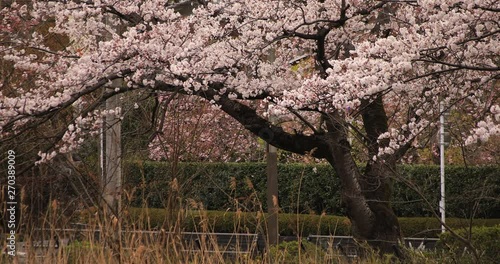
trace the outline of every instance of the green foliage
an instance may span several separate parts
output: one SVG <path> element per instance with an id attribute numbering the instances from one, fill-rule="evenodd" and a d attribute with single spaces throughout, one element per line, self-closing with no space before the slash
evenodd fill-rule
<path id="1" fill-rule="evenodd" d="M 132 206 L 140 206 L 145 201 L 149 207 L 164 207 L 163 202 L 168 195 L 168 182 L 175 178 L 179 181 L 183 197 L 202 202 L 205 209 L 214 210 L 235 210 L 241 207 L 247 210 L 259 209 L 261 203 L 266 210 L 265 190 L 266 186 L 266 165 L 262 163 L 181 163 L 174 168 L 173 164 L 148 162 L 135 162 L 133 163 L 126 163 L 124 168 L 126 185 L 135 190 L 135 197 L 132 201 Z M 300 164 L 288 164 L 278 166 L 280 207 L 283 211 L 291 213 L 327 212 L 331 214 L 342 214 L 339 195 L 340 183 L 330 166 L 324 164 L 315 166 Z M 312 169 L 316 167 L 316 173 Z"/>
<path id="2" fill-rule="evenodd" d="M 101 245 L 97 245 L 91 242 L 87 241 L 73 241 L 63 249 L 67 252 L 64 252 L 67 254 L 68 260 L 67 258 L 67 263 L 78 263 L 83 261 L 84 260 L 84 256 L 94 254 L 98 255 L 98 248 L 102 248 L 102 246 Z"/>
<path id="3" fill-rule="evenodd" d="M 250 212 L 208 211 L 184 211 L 181 227 L 182 231 L 212 232 L 237 232 L 264 233 L 265 227 L 265 220 L 266 214 Z M 306 237 L 309 235 L 332 235 L 347 236 L 351 235 L 351 224 L 347 217 L 324 215 L 307 215 L 287 214 L 283 213 L 278 216 L 279 226 L 279 233 L 283 236 L 297 236 Z M 401 218 L 399 219 L 403 235 L 407 237 L 437 237 L 440 233 L 440 225 L 438 220 L 434 218 Z M 130 223 L 137 223 L 141 221 L 140 225 L 149 228 L 160 228 L 169 229 L 165 222 L 167 210 L 154 208 L 145 209 L 137 208 L 129 208 L 128 210 Z M 466 228 L 470 223 L 465 219 L 457 219 L 451 218 L 446 221 L 454 229 Z M 500 224 L 500 219 L 477 219 L 473 221 L 473 226 L 492 226 Z"/>
<path id="4" fill-rule="evenodd" d="M 208 211 L 193 211 L 185 211 L 181 225 L 181 229 L 185 231 L 208 232 L 264 232 L 265 228 L 265 223 L 267 214 L 248 212 Z M 283 236 L 302 236 L 306 237 L 310 234 L 323 234 L 350 235 L 351 231 L 351 224 L 347 218 L 339 216 L 280 214 L 278 218 L 280 231 L 278 232 Z M 165 225 L 167 210 L 154 208 L 128 208 L 129 222 L 148 228 L 162 228 L 169 229 Z"/>
<path id="5" fill-rule="evenodd" d="M 486 227 L 486 226 L 473 227 L 470 233 L 468 229 L 464 229 L 456 230 L 457 234 L 470 240 L 472 244 L 476 249 L 479 255 L 481 263 L 497 263 L 500 258 L 500 225 Z M 449 253 L 456 259 L 461 259 L 460 263 L 465 263 L 469 261 L 472 263 L 473 257 L 466 249 L 464 244 L 448 232 L 447 232 L 440 235 L 439 245 L 444 248 L 449 250 Z"/>
<path id="6" fill-rule="evenodd" d="M 266 210 L 266 163 L 182 163 L 128 162 L 124 164 L 125 183 L 129 192 L 135 194 L 130 198 L 131 206 L 144 206 L 160 208 L 165 207 L 169 194 L 173 192 L 171 183 L 175 178 L 178 198 L 184 201 L 190 199 L 203 203 L 203 208 L 208 210 L 253 211 Z M 345 211 L 342 207 L 340 197 L 340 182 L 332 167 L 327 164 L 280 164 L 278 168 L 279 180 L 279 206 L 284 213 L 326 214 L 344 215 Z M 500 200 L 491 197 L 500 197 L 500 168 L 492 166 L 486 167 L 450 167 L 446 168 L 446 189 L 447 215 L 451 217 L 468 218 L 500 218 Z M 399 166 L 400 178 L 411 181 L 434 207 L 432 210 L 438 212 L 439 188 L 439 166 Z M 426 217 L 434 215 L 419 194 L 400 181 L 395 180 L 392 206 L 399 217 Z"/>
<path id="7" fill-rule="evenodd" d="M 275 246 L 270 246 L 268 256 L 270 263 L 322 263 L 326 259 L 326 255 L 324 251 L 320 248 L 313 244 L 303 239 L 300 243 L 297 241 L 282 242 Z"/>
<path id="8" fill-rule="evenodd" d="M 496 166 L 469 167 L 447 166 L 445 171 L 446 185 L 446 210 L 448 216 L 462 218 L 478 217 L 483 218 L 500 218 L 500 200 L 496 197 L 500 197 L 500 167 Z M 432 205 L 436 205 L 434 208 L 435 212 L 439 212 L 438 206 L 440 197 L 440 170 L 439 166 L 415 165 L 413 166 L 400 166 L 399 168 L 402 178 L 409 180 L 413 183 Z M 433 214 L 425 204 L 419 194 L 403 183 L 397 183 L 394 189 L 393 208 L 398 216 L 431 216 Z"/>
<path id="9" fill-rule="evenodd" d="M 441 233 L 441 225 L 439 220 L 435 218 L 431 217 L 415 217 L 411 218 L 407 217 L 398 218 L 403 236 L 408 237 L 438 237 Z M 445 223 L 449 226 L 454 229 L 462 229 L 467 227 L 471 225 L 470 219 L 454 218 L 447 218 Z M 472 226 L 493 226 L 500 223 L 500 219 L 472 219 Z"/>
<path id="10" fill-rule="evenodd" d="M 351 222 L 345 217 L 335 216 L 319 215 L 297 214 L 280 214 L 278 218 L 280 234 L 286 236 L 307 236 L 311 234 L 322 234 L 327 235 L 331 234 L 340 235 L 351 235 Z"/>

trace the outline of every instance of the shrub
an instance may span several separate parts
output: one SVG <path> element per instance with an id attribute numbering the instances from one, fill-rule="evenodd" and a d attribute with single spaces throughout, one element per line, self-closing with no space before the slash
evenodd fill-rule
<path id="1" fill-rule="evenodd" d="M 187 231 L 218 232 L 246 232 L 253 233 L 257 232 L 264 233 L 265 227 L 265 218 L 266 214 L 245 212 L 211 211 L 186 211 L 181 226 L 182 230 Z M 297 236 L 306 237 L 309 235 L 340 235 L 347 236 L 351 235 L 351 226 L 350 222 L 346 217 L 325 215 L 308 215 L 286 214 L 279 214 L 278 220 L 279 222 L 279 232 L 281 236 Z M 399 218 L 402 232 L 405 237 L 438 237 L 441 231 L 439 221 L 434 218 Z M 152 209 L 129 208 L 129 223 L 139 223 L 143 226 L 151 228 L 160 228 L 169 229 L 165 224 L 167 210 L 151 208 Z M 461 219 L 449 218 L 446 223 L 455 229 L 466 228 L 470 224 L 467 219 Z M 492 226 L 500 224 L 500 219 L 476 219 L 472 222 L 474 226 Z"/>
<path id="2" fill-rule="evenodd" d="M 439 220 L 435 218 L 431 217 L 415 217 L 411 218 L 407 217 L 398 218 L 400 223 L 401 229 L 403 236 L 408 237 L 438 237 L 441 233 L 441 225 Z M 470 219 L 454 218 L 447 218 L 445 223 L 449 226 L 454 229 L 463 229 L 469 227 L 471 223 Z M 473 219 L 472 224 L 474 226 L 493 226 L 500 223 L 500 219 Z"/>
<path id="3" fill-rule="evenodd" d="M 168 200 L 169 193 L 172 193 L 170 182 L 176 178 L 178 188 L 177 192 L 183 200 L 192 199 L 203 203 L 204 209 L 210 210 L 253 211 L 266 210 L 266 165 L 262 163 L 185 163 L 173 164 L 154 162 L 126 162 L 123 169 L 126 188 L 134 194 L 130 205 L 140 207 L 146 204 L 148 207 L 163 208 Z M 280 164 L 278 168 L 279 200 L 281 210 L 286 213 L 303 213 L 344 215 L 344 210 L 341 205 L 340 194 L 340 182 L 332 167 L 327 164 Z M 489 197 L 500 197 L 500 167 L 491 166 L 481 167 L 465 167 L 447 166 L 446 171 L 446 197 L 447 215 L 451 217 L 470 218 L 500 218 L 500 201 Z M 439 191 L 439 166 L 400 166 L 399 171 L 401 176 L 415 184 L 430 202 L 435 206 L 430 210 L 423 202 L 420 196 L 403 183 L 396 181 L 394 187 L 394 196 L 391 204 L 399 217 L 427 217 L 433 215 L 432 210 L 438 211 Z"/>
<path id="4" fill-rule="evenodd" d="M 497 263 L 500 258 L 500 224 L 495 226 L 485 226 L 473 227 L 471 231 L 463 229 L 457 230 L 457 234 L 461 236 L 469 239 L 479 254 L 481 263 Z M 472 259 L 472 254 L 465 254 L 467 252 L 463 243 L 446 231 L 440 237 L 439 245 L 444 248 L 448 249 L 450 253 L 457 258 L 461 258 L 463 264 L 465 259 Z"/>
<path id="5" fill-rule="evenodd" d="M 301 242 L 295 241 L 282 242 L 277 245 L 273 246 L 269 248 L 268 258 L 270 263 L 321 263 L 326 262 L 327 258 L 326 254 L 323 250 L 312 243 L 305 240 L 301 240 Z"/>
<path id="6" fill-rule="evenodd" d="M 446 211 L 448 216 L 462 218 L 500 218 L 500 204 L 499 200 L 494 198 L 500 196 L 500 167 L 496 166 L 469 167 L 447 166 L 445 171 L 446 183 Z M 438 206 L 440 198 L 440 166 L 416 165 L 411 166 L 400 166 L 399 171 L 402 177 L 412 182 L 425 196 L 431 204 L 436 206 L 432 209 L 436 212 L 440 212 Z M 432 216 L 433 212 L 423 203 L 422 198 L 416 192 L 406 185 L 401 183 L 396 183 L 392 202 L 394 210 L 398 216 Z"/>

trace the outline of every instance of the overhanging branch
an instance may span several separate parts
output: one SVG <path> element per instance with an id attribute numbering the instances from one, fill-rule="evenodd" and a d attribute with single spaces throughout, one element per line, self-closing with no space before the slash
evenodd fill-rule
<path id="1" fill-rule="evenodd" d="M 324 158 L 328 157 L 329 150 L 324 140 L 324 135 L 312 135 L 308 136 L 300 134 L 292 134 L 284 131 L 282 127 L 274 125 L 270 122 L 262 117 L 253 109 L 237 100 L 230 100 L 227 95 L 221 95 L 217 92 L 222 84 L 211 84 L 210 90 L 194 92 L 193 95 L 199 96 L 210 101 L 214 100 L 220 109 L 232 117 L 241 124 L 248 130 L 268 143 L 278 148 L 302 155 L 309 154 L 317 158 Z M 170 92 L 176 90 L 178 87 L 164 83 L 159 82 L 155 85 L 154 89 Z M 218 101 L 214 99 L 217 97 Z"/>

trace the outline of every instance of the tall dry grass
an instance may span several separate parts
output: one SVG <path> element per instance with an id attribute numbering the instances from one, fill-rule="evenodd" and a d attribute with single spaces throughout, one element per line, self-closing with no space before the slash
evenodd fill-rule
<path id="1" fill-rule="evenodd" d="M 249 251 L 236 247 L 229 249 L 217 242 L 215 236 L 206 236 L 196 242 L 184 240 L 182 235 L 185 221 L 197 221 L 197 233 L 213 233 L 215 223 L 211 223 L 202 204 L 193 200 L 183 200 L 175 179 L 171 183 L 172 192 L 165 204 L 169 205 L 163 226 L 154 228 L 149 221 L 149 210 L 146 204 L 139 216 L 130 217 L 127 207 L 133 195 L 126 195 L 123 208 L 119 215 L 112 214 L 103 206 L 95 206 L 81 209 L 70 215 L 64 213 L 69 209 L 62 206 L 57 199 L 52 200 L 45 213 L 37 217 L 29 215 L 23 219 L 24 223 L 17 240 L 17 256 L 13 258 L 2 254 L 2 263 L 39 263 L 43 264 L 62 263 L 203 263 L 290 263 L 290 261 L 298 263 L 342 263 L 340 258 L 334 259 L 318 247 L 309 244 L 307 251 L 290 243 L 274 247 L 266 246 L 258 251 L 255 244 Z M 255 192 L 242 203 L 235 197 L 228 197 L 234 202 L 238 212 L 259 209 L 254 215 L 259 219 L 253 230 L 246 229 L 249 234 L 261 234 L 265 241 L 266 221 L 258 196 Z M 234 223 L 234 230 L 240 232 L 244 226 L 243 219 L 237 217 Z M 193 218 L 193 214 L 187 214 L 191 210 L 198 210 L 197 218 Z M 229 182 L 230 186 L 236 187 L 235 182 Z M 247 187 L 254 189 L 250 182 Z"/>
<path id="2" fill-rule="evenodd" d="M 34 263 L 38 264 L 71 263 L 79 264 L 100 263 L 110 264 L 175 263 L 209 264 L 220 263 L 281 263 L 285 264 L 292 263 L 396 263 L 400 261 L 393 256 L 381 257 L 367 248 L 363 258 L 347 258 L 333 246 L 326 249 L 304 240 L 300 235 L 300 222 L 296 241 L 283 242 L 276 246 L 265 245 L 263 249 L 257 250 L 257 244 L 247 251 L 238 247 L 229 249 L 217 242 L 216 236 L 204 236 L 196 242 L 192 240 L 187 242 L 183 237 L 185 221 L 196 221 L 197 233 L 213 233 L 215 224 L 209 219 L 202 203 L 184 198 L 174 178 L 171 184 L 172 190 L 168 198 L 164 223 L 160 226 L 152 226 L 149 220 L 151 216 L 148 207 L 144 205 L 139 215 L 131 216 L 128 212 L 128 205 L 134 195 L 124 195 L 123 207 L 117 216 L 111 213 L 103 206 L 95 206 L 84 208 L 69 215 L 65 213 L 69 207 L 62 206 L 60 202 L 54 199 L 44 214 L 38 217 L 30 216 L 23 218 L 24 225 L 18 238 L 17 256 L 13 258 L 2 254 L 1 263 Z M 230 193 L 227 198 L 235 202 L 236 213 L 253 211 L 258 221 L 251 229 L 244 225 L 242 218 L 237 217 L 233 224 L 236 233 L 244 229 L 251 234 L 260 234 L 266 241 L 267 225 L 261 202 L 255 192 L 241 202 L 240 197 L 231 197 Z M 442 258 L 436 258 L 417 252 L 408 252 L 407 257 L 402 263 L 445 263 Z M 233 178 L 229 184 L 233 188 L 237 188 Z M 189 211 L 197 210 L 196 218 Z M 247 187 L 254 189 L 250 181 Z"/>

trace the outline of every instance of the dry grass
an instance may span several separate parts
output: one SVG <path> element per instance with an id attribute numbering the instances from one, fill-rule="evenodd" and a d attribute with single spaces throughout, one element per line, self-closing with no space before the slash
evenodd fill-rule
<path id="1" fill-rule="evenodd" d="M 125 217 L 120 221 L 113 217 L 106 217 L 99 211 L 86 215 L 86 225 L 78 228 L 71 226 L 60 227 L 55 223 L 46 222 L 47 229 L 31 229 L 19 244 L 24 244 L 24 248 L 18 248 L 18 252 L 24 254 L 12 259 L 4 255 L 1 263 L 34 263 L 38 264 L 71 263 L 80 264 L 97 263 L 116 264 L 129 263 L 182 263 L 203 264 L 226 263 L 257 263 L 261 264 L 272 263 L 342 263 L 394 263 L 394 257 L 381 258 L 376 254 L 369 254 L 361 260 L 360 258 L 348 259 L 333 249 L 325 250 L 302 239 L 302 245 L 297 241 L 285 242 L 273 247 L 267 247 L 262 251 L 255 254 L 234 249 L 235 253 L 229 256 L 223 252 L 230 250 L 217 243 L 215 237 L 208 236 L 201 240 L 196 245 L 186 243 L 181 234 L 182 223 L 188 216 L 184 210 L 177 210 L 175 221 L 169 222 L 169 230 L 144 231 L 151 228 L 145 225 L 148 215 L 147 210 L 143 210 L 144 214 L 133 222 Z M 414 254 L 411 259 L 407 259 L 406 263 L 438 263 L 421 254 Z M 211 232 L 210 225 L 207 218 L 197 219 L 206 223 L 199 232 Z M 35 246 L 40 240 L 46 240 L 49 246 L 42 248 Z M 59 242 L 64 245 L 56 249 L 54 237 L 59 237 Z"/>
<path id="2" fill-rule="evenodd" d="M 200 233 L 212 233 L 214 224 L 210 222 L 202 205 L 193 201 L 189 202 L 185 205 L 178 204 L 171 208 L 167 208 L 170 212 L 165 218 L 163 229 L 153 231 L 149 221 L 149 210 L 145 207 L 139 216 L 129 217 L 126 207 L 118 217 L 95 207 L 85 209 L 69 217 L 63 217 L 65 208 L 61 208 L 58 202 L 54 200 L 44 215 L 36 219 L 32 218 L 26 220 L 26 224 L 17 240 L 17 256 L 13 258 L 2 254 L 2 263 L 39 263 L 43 264 L 64 263 L 202 263 L 292 263 L 342 263 L 341 258 L 334 259 L 319 248 L 311 244 L 306 251 L 291 244 L 277 248 L 267 248 L 257 250 L 257 244 L 252 244 L 250 250 L 243 250 L 237 247 L 229 249 L 217 242 L 215 237 L 211 236 L 204 237 L 195 243 L 192 239 L 188 244 L 181 234 L 184 221 L 197 221 Z M 266 234 L 266 224 L 262 211 L 257 214 L 261 218 L 254 230 L 246 230 L 251 234 Z M 187 211 L 195 208 L 200 212 L 195 219 Z M 241 222 L 235 221 L 234 226 L 235 230 L 241 230 Z M 77 226 L 70 224 L 76 222 L 82 223 Z M 45 241 L 45 246 L 40 246 L 41 241 Z M 56 237 L 60 246 L 56 247 Z M 239 212 L 246 210 L 242 207 Z M 232 254 L 225 254 L 230 250 Z"/>
<path id="3" fill-rule="evenodd" d="M 325 250 L 311 243 L 302 240 L 301 244 L 296 241 L 288 242 L 272 247 L 267 246 L 257 252 L 255 244 L 247 251 L 237 247 L 229 249 L 218 243 L 213 236 L 204 237 L 195 243 L 193 239 L 188 244 L 182 235 L 185 221 L 196 221 L 200 233 L 212 233 L 214 224 L 210 222 L 203 205 L 191 200 L 182 204 L 180 197 L 169 197 L 169 206 L 162 229 L 153 231 L 149 222 L 150 216 L 146 206 L 139 216 L 129 217 L 126 207 L 117 217 L 97 207 L 88 208 L 65 218 L 64 210 L 55 199 L 42 217 L 25 219 L 25 226 L 18 240 L 17 256 L 13 258 L 2 254 L 1 263 L 29 263 L 44 264 L 71 263 L 80 264 L 96 263 L 100 264 L 169 263 L 213 264 L 218 263 L 281 263 L 285 264 L 294 263 L 394 263 L 394 258 L 390 256 L 381 259 L 377 254 L 369 254 L 361 260 L 360 258 L 348 259 L 334 249 Z M 260 220 L 253 230 L 246 230 L 251 234 L 267 234 L 266 224 L 263 210 L 256 213 Z M 411 259 L 407 259 L 404 263 L 440 263 L 414 253 Z M 252 199 L 253 205 L 238 206 L 237 212 L 244 212 L 249 208 L 262 208 L 257 199 Z M 187 211 L 194 209 L 200 212 L 195 220 Z M 234 224 L 235 232 L 242 229 L 238 220 Z M 36 246 L 41 241 L 46 241 L 47 247 Z M 56 236 L 61 246 L 56 248 Z M 71 224 L 76 222 L 83 223 L 78 226 Z M 224 254 L 231 250 L 233 254 Z"/>

